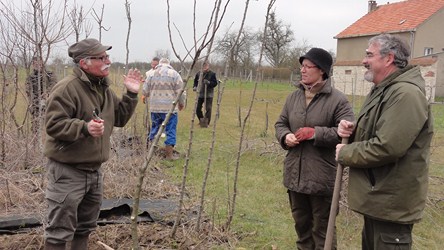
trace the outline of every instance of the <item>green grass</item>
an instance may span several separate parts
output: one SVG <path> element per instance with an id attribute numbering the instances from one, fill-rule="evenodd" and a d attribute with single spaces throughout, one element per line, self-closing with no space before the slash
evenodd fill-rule
<path id="1" fill-rule="evenodd" d="M 294 88 L 290 84 L 274 83 L 259 84 L 251 116 L 247 124 L 239 172 L 237 201 L 234 219 L 231 230 L 241 236 L 235 247 L 249 249 L 272 249 L 273 245 L 280 249 L 295 249 L 296 236 L 288 203 L 286 190 L 282 184 L 282 166 L 285 152 L 277 146 L 274 134 L 274 124 L 288 95 Z M 242 88 L 242 98 L 241 102 L 242 120 L 245 116 L 252 95 L 253 83 L 248 83 L 231 82 L 226 85 L 221 106 L 220 118 L 217 122 L 216 143 L 205 199 L 206 214 L 212 218 L 217 225 L 223 225 L 226 221 L 228 201 L 231 197 L 233 190 L 233 182 L 240 131 L 238 119 L 239 92 Z M 444 129 L 444 106 L 434 104 L 433 109 L 435 116 L 436 129 L 430 172 L 432 180 L 430 184 L 430 201 L 424 214 L 424 220 L 414 226 L 414 249 L 439 249 L 444 243 L 444 231 L 443 204 L 435 202 L 443 197 L 444 160 L 440 159 L 444 149 L 443 133 Z M 196 120 L 187 184 L 194 200 L 199 199 L 211 141 L 212 126 L 207 129 L 199 128 Z M 342 208 L 337 220 L 338 240 L 339 249 L 360 249 L 362 217 L 353 212 Z M 188 93 L 188 108 L 180 113 L 178 133 L 178 149 L 184 153 L 188 145 L 189 130 L 194 99 L 194 93 Z M 178 184 L 181 180 L 183 171 L 183 160 L 174 163 L 174 167 L 167 170 Z M 265 134 L 266 103 L 268 103 L 268 129 Z M 360 105 L 362 98 L 357 98 L 354 103 Z M 216 213 L 212 214 L 213 205 L 216 204 Z M 213 115 L 216 111 L 216 101 L 213 105 Z M 354 107 L 357 111 L 360 107 Z"/>
<path id="2" fill-rule="evenodd" d="M 274 124 L 284 104 L 286 97 L 295 88 L 287 83 L 260 83 L 250 117 L 247 123 L 242 155 L 240 161 L 237 198 L 235 214 L 231 229 L 240 239 L 229 246 L 233 249 L 270 249 L 274 246 L 282 250 L 295 249 L 296 236 L 289 207 L 286 190 L 282 184 L 282 169 L 285 152 L 277 144 L 274 134 Z M 228 202 L 232 195 L 234 175 L 240 131 L 238 124 L 238 107 L 240 102 L 242 122 L 248 109 L 254 84 L 229 81 L 226 85 L 220 109 L 220 118 L 217 123 L 215 151 L 212 159 L 212 163 L 206 191 L 205 204 L 206 215 L 212 219 L 216 225 L 224 225 L 227 219 Z M 440 249 L 444 242 L 444 206 L 443 202 L 444 192 L 444 161 L 442 155 L 444 155 L 444 105 L 433 105 L 435 132 L 431 156 L 429 201 L 425 211 L 423 221 L 415 225 L 413 232 L 414 236 L 414 249 Z M 190 198 L 189 203 L 199 200 L 211 142 L 212 128 L 200 129 L 196 120 L 187 181 L 187 189 Z M 337 219 L 338 241 L 338 249 L 360 249 L 360 234 L 362 223 L 361 216 L 343 207 Z M 183 153 L 187 151 L 195 93 L 189 91 L 187 108 L 179 113 L 178 140 L 177 149 Z M 143 134 L 142 123 L 144 106 L 139 103 L 134 119 L 136 123 L 132 121 L 124 129 L 138 134 Z M 184 159 L 172 163 L 173 167 L 165 168 L 175 182 L 180 184 L 182 178 Z M 363 98 L 353 98 L 355 112 L 359 111 Z M 24 104 L 17 107 L 19 121 L 23 116 Z M 119 94 L 123 88 L 121 84 L 112 86 Z M 214 99 L 213 108 L 213 124 L 217 106 Z M 227 247 L 215 247 L 215 249 L 226 249 Z M 242 99 L 238 98 L 242 89 Z M 268 113 L 268 124 L 265 122 Z M 213 205 L 216 209 L 213 214 Z"/>
<path id="3" fill-rule="evenodd" d="M 282 168 L 283 152 L 275 145 L 274 124 L 279 114 L 287 95 L 292 87 L 288 84 L 259 84 L 255 102 L 247 125 L 243 152 L 239 170 L 237 201 L 232 230 L 240 235 L 243 239 L 235 246 L 250 249 L 271 249 L 271 245 L 277 245 L 281 249 L 290 249 L 295 241 L 291 216 L 288 205 L 286 191 L 282 184 Z M 220 118 L 217 122 L 216 143 L 206 194 L 206 213 L 215 220 L 216 224 L 222 225 L 226 222 L 228 201 L 231 197 L 233 190 L 233 182 L 240 131 L 238 120 L 239 90 L 242 89 L 241 111 L 243 120 L 246 114 L 251 97 L 253 84 L 228 83 L 225 89 L 220 113 Z M 212 128 L 204 129 L 199 128 L 196 123 L 195 128 L 188 180 L 188 185 L 199 197 L 210 147 Z M 184 112 L 180 113 L 179 132 L 179 149 L 185 151 L 188 139 L 192 109 L 190 104 Z M 169 168 L 170 173 L 179 181 L 182 175 L 182 162 L 178 162 L 175 168 Z M 268 129 L 266 133 L 265 110 L 268 101 Z M 188 103 L 194 103 L 194 93 L 189 95 Z M 216 214 L 211 214 L 214 200 L 216 200 Z M 213 108 L 213 115 L 217 111 L 214 101 Z"/>

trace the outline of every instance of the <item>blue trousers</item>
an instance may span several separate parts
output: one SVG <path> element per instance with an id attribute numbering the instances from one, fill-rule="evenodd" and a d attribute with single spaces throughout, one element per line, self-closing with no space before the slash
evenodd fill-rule
<path id="1" fill-rule="evenodd" d="M 176 144 L 176 134 L 178 119 L 178 115 L 177 113 L 173 113 L 165 127 L 165 132 L 166 136 L 165 145 L 170 146 L 175 146 Z M 149 140 L 152 141 L 159 130 L 166 117 L 167 113 L 156 113 L 152 112 L 151 114 L 152 126 L 149 136 Z"/>

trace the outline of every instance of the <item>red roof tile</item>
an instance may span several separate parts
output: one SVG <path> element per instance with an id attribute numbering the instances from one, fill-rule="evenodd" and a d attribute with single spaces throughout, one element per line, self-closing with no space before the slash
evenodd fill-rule
<path id="1" fill-rule="evenodd" d="M 388 33 L 409 31 L 413 30 L 429 18 L 435 13 L 444 7 L 444 0 L 408 0 L 406 1 L 377 6 L 377 9 L 365 15 L 334 37 L 337 38 L 343 38 L 361 36 L 378 34 L 384 32 Z"/>

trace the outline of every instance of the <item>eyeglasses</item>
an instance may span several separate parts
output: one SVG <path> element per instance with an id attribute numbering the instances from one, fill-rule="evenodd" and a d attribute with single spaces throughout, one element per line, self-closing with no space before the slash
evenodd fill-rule
<path id="1" fill-rule="evenodd" d="M 88 59 L 97 59 L 102 61 L 103 62 L 107 62 L 105 61 L 109 60 L 109 55 L 105 55 L 103 56 L 90 56 L 85 58 Z"/>
<path id="2" fill-rule="evenodd" d="M 315 65 L 301 65 L 300 68 L 300 70 L 304 69 L 308 69 L 317 68 L 317 66 Z"/>
<path id="3" fill-rule="evenodd" d="M 384 57 L 388 54 L 384 55 L 380 54 L 381 53 L 373 52 L 366 50 L 365 58 L 372 58 L 379 55 L 382 59 Z"/>
<path id="4" fill-rule="evenodd" d="M 365 58 L 372 58 L 376 55 L 370 52 L 366 52 Z"/>

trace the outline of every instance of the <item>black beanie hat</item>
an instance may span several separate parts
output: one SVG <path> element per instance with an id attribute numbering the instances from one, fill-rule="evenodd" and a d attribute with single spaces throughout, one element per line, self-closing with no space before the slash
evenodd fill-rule
<path id="1" fill-rule="evenodd" d="M 319 48 L 311 48 L 303 57 L 302 55 L 299 59 L 299 63 L 300 61 L 301 65 L 304 59 L 308 59 L 324 72 L 324 79 L 327 79 L 329 76 L 331 68 L 333 61 L 332 57 L 329 52 L 323 49 Z"/>

